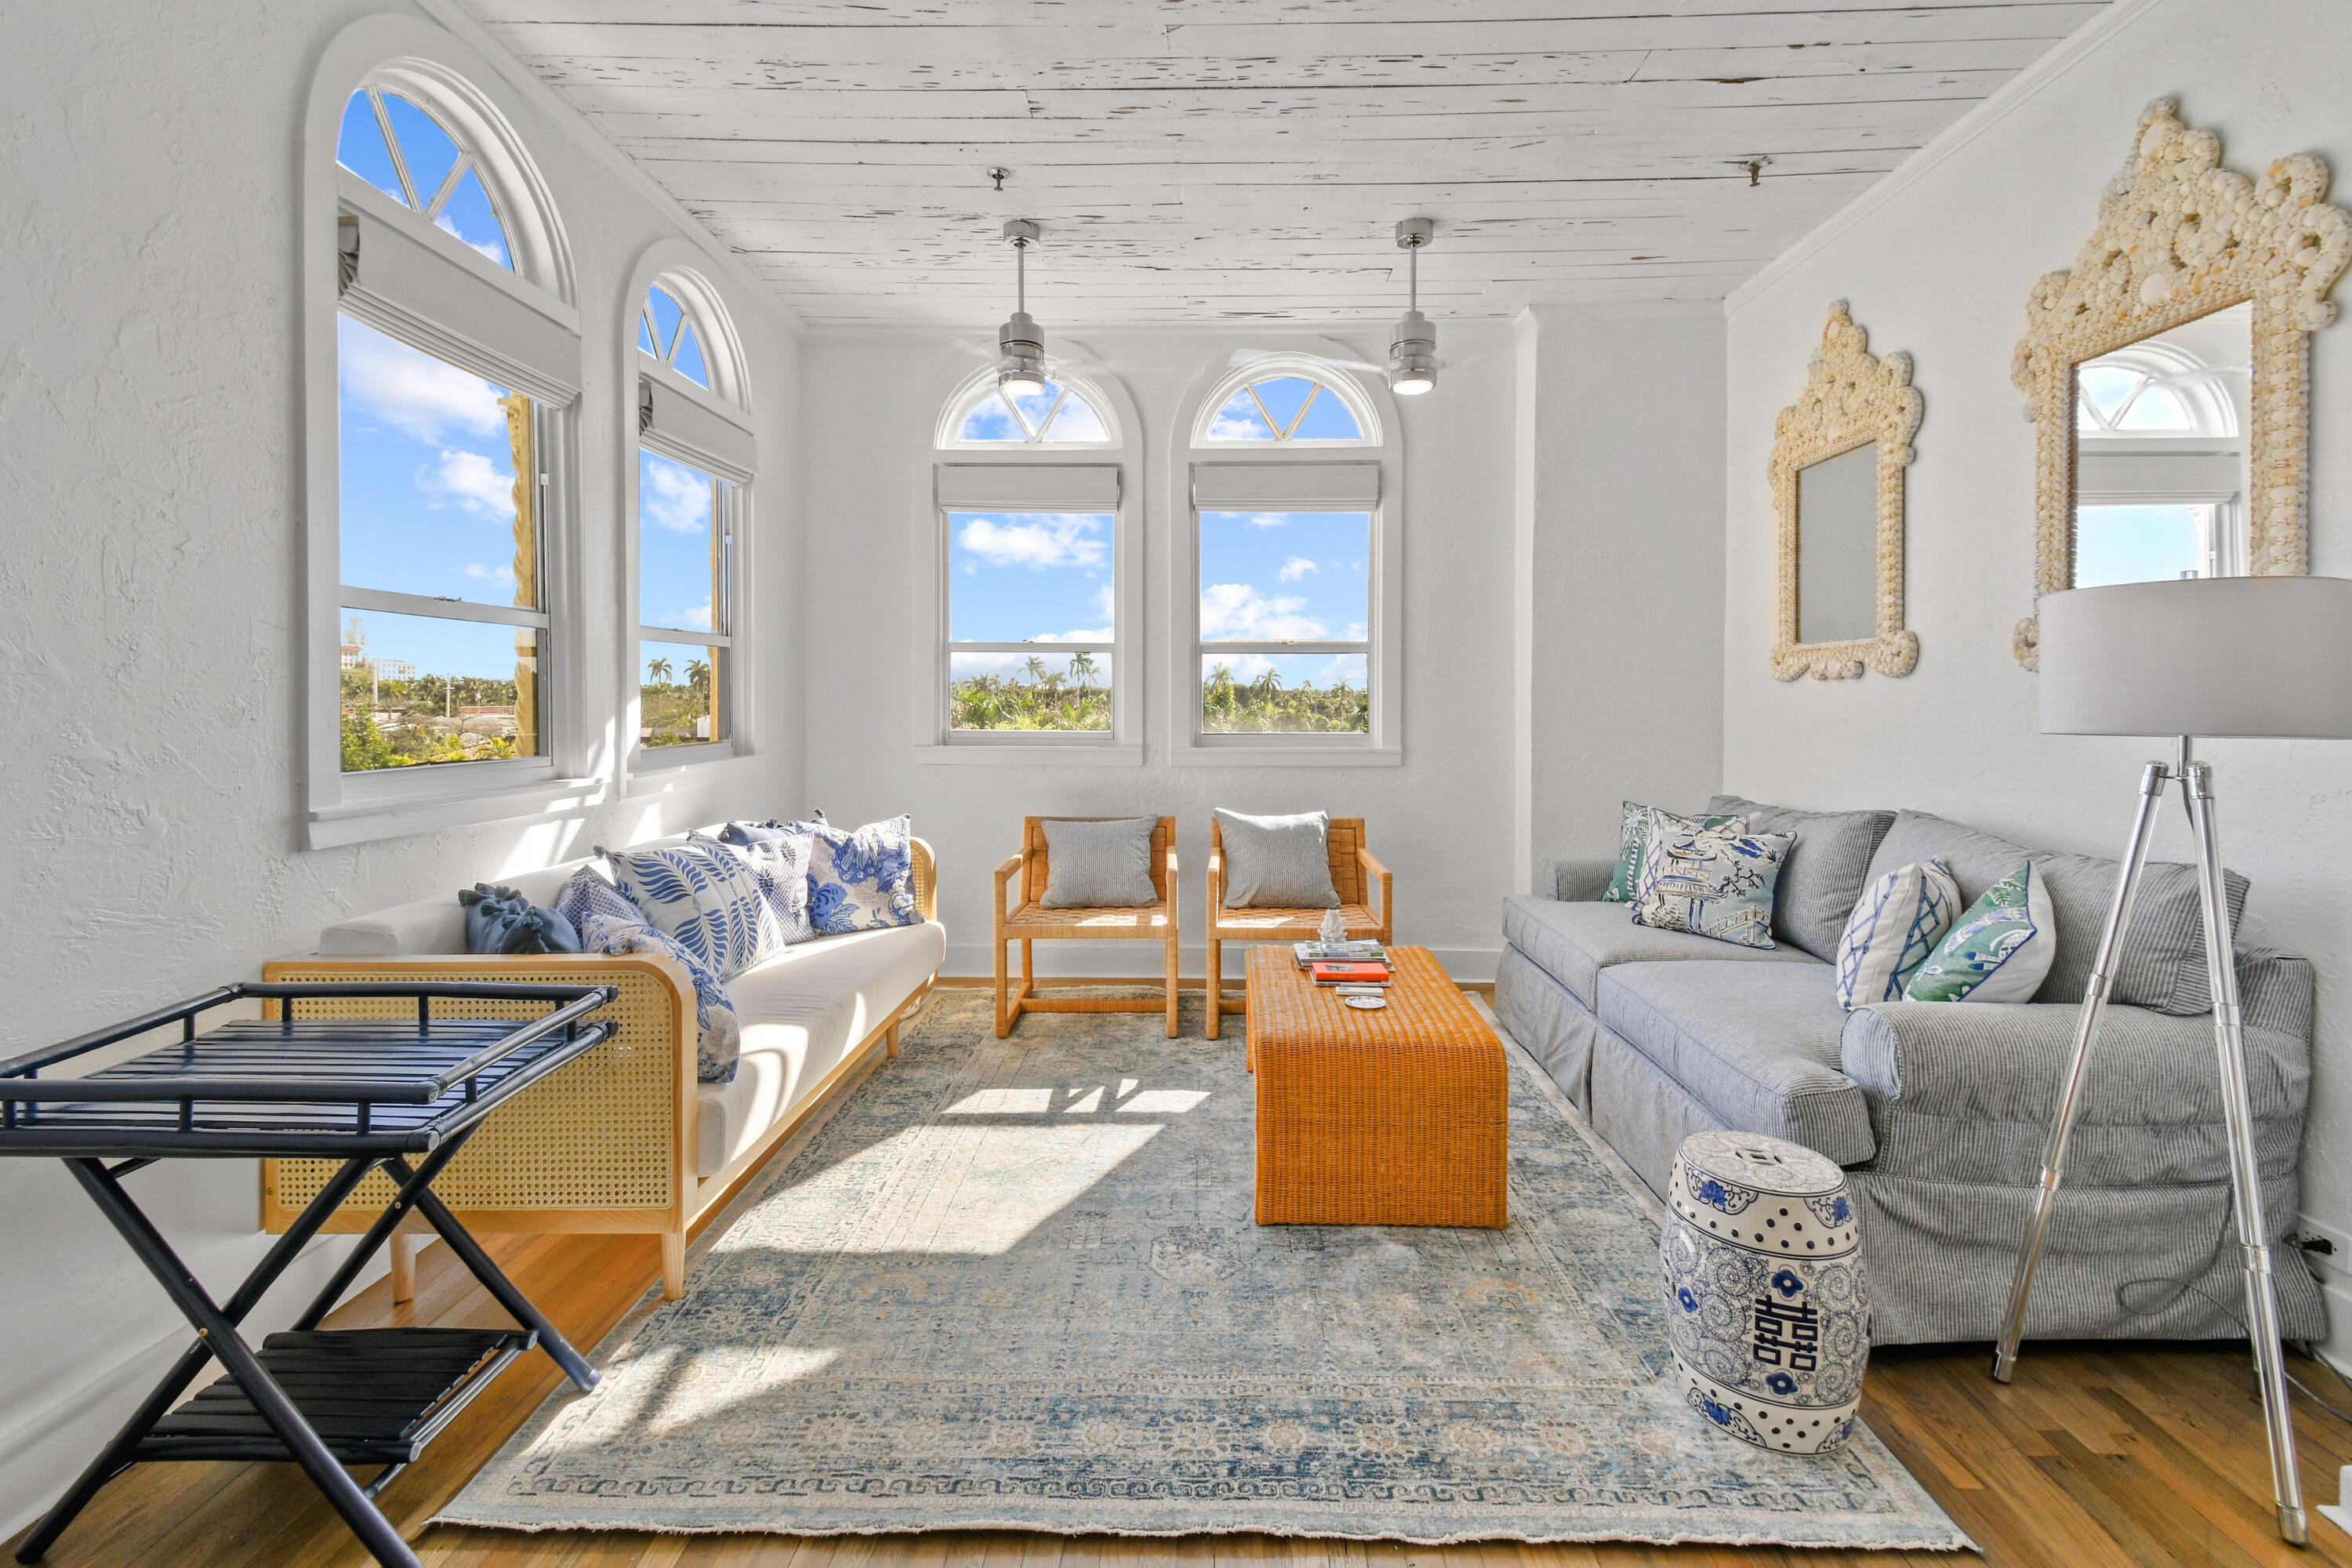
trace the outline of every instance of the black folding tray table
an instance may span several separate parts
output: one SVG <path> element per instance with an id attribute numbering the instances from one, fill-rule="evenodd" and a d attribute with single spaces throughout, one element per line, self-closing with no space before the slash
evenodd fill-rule
<path id="1" fill-rule="evenodd" d="M 0 1064 L 0 1155 L 60 1158 L 194 1328 L 198 1336 L 119 1434 L 16 1549 L 19 1563 L 36 1563 L 109 1480 L 140 1460 L 290 1460 L 299 1464 L 385 1568 L 419 1568 L 419 1561 L 372 1500 L 502 1371 L 535 1345 L 584 1392 L 600 1375 L 500 1271 L 429 1186 L 497 1106 L 610 1037 L 614 1025 L 589 1017 L 618 995 L 608 984 L 237 984 Z M 163 1158 L 339 1158 L 343 1163 L 226 1303 L 215 1303 L 124 1190 L 123 1176 Z M 405 1328 L 329 1331 L 319 1323 L 410 1212 L 419 1213 L 520 1327 L 510 1330 Z M 236 1326 L 373 1168 L 390 1175 L 397 1194 L 290 1330 L 249 1344 Z M 177 1023 L 179 1041 L 80 1077 L 40 1079 L 39 1072 Z M 300 1002 L 355 998 L 413 999 L 414 1018 L 298 1017 Z M 434 1016 L 434 1001 L 551 1003 L 545 1015 L 527 1021 Z M 198 1014 L 248 997 L 277 1002 L 278 1017 L 232 1022 L 198 1033 Z M 191 1382 L 217 1355 L 226 1374 L 174 1409 Z M 382 1466 L 364 1486 L 344 1466 Z"/>

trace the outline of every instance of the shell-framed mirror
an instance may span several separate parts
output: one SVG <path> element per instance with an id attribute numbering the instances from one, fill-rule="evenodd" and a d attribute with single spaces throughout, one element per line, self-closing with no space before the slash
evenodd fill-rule
<path id="1" fill-rule="evenodd" d="M 1905 476 L 1925 406 L 1906 353 L 1874 358 L 1843 300 L 1831 305 L 1801 396 L 1778 416 L 1769 471 L 1775 509 L 1778 549 L 1778 612 L 1769 667 L 1776 679 L 1854 679 L 1868 669 L 1900 678 L 1916 668 L 1919 639 L 1905 625 Z"/>
<path id="2" fill-rule="evenodd" d="M 2027 298 L 2028 330 L 2015 350 L 2011 374 L 2037 426 L 2035 597 L 2075 587 L 2195 575 L 2302 574 L 2307 572 L 2308 334 L 2336 318 L 2326 296 L 2352 257 L 2352 218 L 2325 200 L 2331 176 L 2326 161 L 2307 153 L 2279 160 L 2255 181 L 2221 167 L 2218 137 L 2186 126 L 2168 100 L 2142 110 L 2129 162 L 2102 195 L 2094 228 L 2071 269 L 2044 275 Z M 2039 669 L 2038 617 L 2029 616 L 2016 626 L 2011 650 L 2025 668 Z"/>

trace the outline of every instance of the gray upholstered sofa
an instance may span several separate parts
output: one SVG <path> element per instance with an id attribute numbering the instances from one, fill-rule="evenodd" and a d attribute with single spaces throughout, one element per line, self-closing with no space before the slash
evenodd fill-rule
<path id="1" fill-rule="evenodd" d="M 1651 1188 L 1663 1194 L 1675 1148 L 1692 1132 L 1717 1127 L 1768 1133 L 1808 1145 L 1847 1167 L 1863 1218 L 1877 1343 L 1988 1340 L 1997 1336 L 2016 1249 L 2037 1185 L 2046 1131 L 2116 869 L 2112 859 L 2042 852 L 1923 812 L 1809 813 L 1717 796 L 1709 810 L 1749 812 L 1755 830 L 1797 833 L 1778 887 L 1771 952 L 1632 924 L 1628 905 L 1600 902 L 1611 861 L 1547 861 L 1536 896 L 1507 900 L 1496 1011 Z M 2233 1238 L 2217 1068 L 2192 868 L 2151 862 L 2121 963 L 2028 1324 L 2032 1337 L 2231 1337 L 2242 1334 L 2242 1277 Z M 2052 972 L 2032 1004 L 1887 1003 L 1844 1013 L 1835 1000 L 1832 960 L 1846 917 L 1868 880 L 1904 863 L 1941 857 L 1971 902 L 2031 853 L 2042 865 L 2058 931 Z M 2276 1241 L 2297 1215 L 2296 1169 L 2310 1072 L 2314 978 L 2305 959 L 2242 948 L 2237 954 L 2267 1215 Z M 2288 1338 L 2325 1334 L 2323 1298 L 2297 1252 L 2282 1247 L 2276 1279 Z M 2230 874 L 2232 915 L 2243 905 L 2246 881 Z"/>

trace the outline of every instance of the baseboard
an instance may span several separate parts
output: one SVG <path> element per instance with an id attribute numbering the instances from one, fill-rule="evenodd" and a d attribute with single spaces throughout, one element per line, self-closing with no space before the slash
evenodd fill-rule
<path id="1" fill-rule="evenodd" d="M 2352 1368 L 2352 1232 L 2305 1214 L 2297 1214 L 2294 1229 L 2302 1235 L 2326 1238 L 2334 1249 L 2332 1254 L 2305 1253 L 2327 1300 L 2328 1337 L 2316 1347 L 2330 1363 L 2339 1368 Z M 2283 1258 L 2279 1267 L 2287 1267 Z"/>
<path id="2" fill-rule="evenodd" d="M 1160 984 L 1162 977 L 1158 972 L 1139 976 L 1160 956 L 1156 943 L 1121 942 L 1042 942 L 1035 944 L 1039 977 L 1049 982 L 1059 980 Z M 1465 985 L 1490 986 L 1498 969 L 1500 947 L 1490 949 L 1431 949 L 1432 954 L 1450 977 Z M 950 943 L 938 983 L 957 986 L 973 979 L 992 984 L 993 956 L 986 945 Z M 1206 970 L 1205 946 L 1187 943 L 1180 948 L 1180 985 L 1199 988 Z M 1223 943 L 1223 979 L 1228 985 L 1239 985 L 1244 975 L 1247 943 Z M 1012 961 L 1017 975 L 1017 952 Z"/>

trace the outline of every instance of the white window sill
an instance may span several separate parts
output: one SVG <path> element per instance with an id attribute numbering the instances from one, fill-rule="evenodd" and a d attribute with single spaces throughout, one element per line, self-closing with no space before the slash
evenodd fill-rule
<path id="1" fill-rule="evenodd" d="M 305 823 L 306 847 L 316 849 L 387 839 L 480 823 L 551 816 L 601 805 L 608 795 L 605 780 L 541 777 L 504 787 L 376 799 L 313 809 Z"/>
<path id="2" fill-rule="evenodd" d="M 1174 747 L 1170 759 L 1174 765 L 1198 767 L 1394 767 L 1402 764 L 1401 747 L 1336 747 L 1279 744 L 1210 745 L 1192 744 Z"/>
<path id="3" fill-rule="evenodd" d="M 1142 745 L 1041 743 L 1035 744 L 975 742 L 914 746 L 913 760 L 919 764 L 992 765 L 1065 767 L 1073 766 L 1137 766 L 1144 761 Z"/>
<path id="4" fill-rule="evenodd" d="M 634 750 L 630 755 L 627 775 L 623 793 L 627 799 L 657 795 L 699 786 L 708 782 L 730 779 L 754 766 L 754 758 L 730 741 L 698 745 Z"/>

